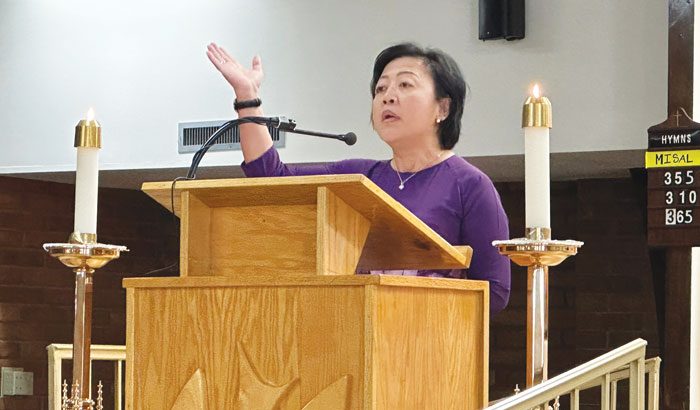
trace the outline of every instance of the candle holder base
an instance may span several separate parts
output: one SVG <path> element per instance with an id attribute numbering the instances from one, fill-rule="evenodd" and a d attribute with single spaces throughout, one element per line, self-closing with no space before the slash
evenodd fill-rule
<path id="1" fill-rule="evenodd" d="M 103 244 L 97 243 L 47 243 L 42 246 L 51 256 L 57 258 L 66 266 L 74 269 L 79 268 L 97 269 L 102 267 L 114 259 L 120 258 L 120 252 L 126 252 L 129 250 L 124 246 Z"/>
<path id="2" fill-rule="evenodd" d="M 572 240 L 530 239 L 523 238 L 515 238 L 517 239 L 494 241 L 492 243 L 502 255 L 508 256 L 515 264 L 526 267 L 535 265 L 548 266 L 557 266 L 570 256 L 576 255 L 583 242 Z"/>
<path id="3" fill-rule="evenodd" d="M 93 275 L 95 270 L 118 258 L 122 252 L 129 251 L 125 246 L 111 245 L 96 243 L 47 243 L 42 246 L 51 256 L 57 258 L 65 265 L 73 269 L 76 277 L 73 349 L 73 383 L 71 389 L 71 397 L 63 402 L 62 408 L 74 410 L 93 409 L 95 404 L 90 398 L 90 358 L 93 284 Z M 102 409 L 101 396 L 97 409 Z M 64 397 L 66 392 L 66 387 L 64 387 Z"/>
<path id="4" fill-rule="evenodd" d="M 97 392 L 97 397 L 96 401 L 89 399 L 80 398 L 79 393 L 80 390 L 79 383 L 74 382 L 71 387 L 71 397 L 68 396 L 68 384 L 65 379 L 62 386 L 61 410 L 104 410 L 103 401 L 103 385 L 101 381 L 98 381 Z"/>
<path id="5" fill-rule="evenodd" d="M 524 238 L 496 241 L 492 243 L 498 250 L 502 254 L 509 257 L 515 264 L 527 267 L 527 343 L 526 384 L 528 388 L 547 380 L 548 364 L 548 272 L 549 267 L 558 265 L 570 256 L 576 255 L 583 242 L 571 240 L 549 240 L 550 231 L 538 227 L 527 231 L 528 238 Z"/>

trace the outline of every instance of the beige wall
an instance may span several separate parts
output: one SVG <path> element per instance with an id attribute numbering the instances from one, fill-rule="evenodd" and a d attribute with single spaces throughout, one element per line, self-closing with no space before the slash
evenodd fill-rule
<path id="1" fill-rule="evenodd" d="M 458 60 L 474 92 L 464 120 L 465 132 L 457 150 L 460 155 L 478 156 L 520 154 L 523 148 L 519 124 L 520 108 L 531 80 L 540 80 L 554 105 L 553 152 L 645 149 L 647 127 L 664 119 L 666 111 L 666 55 L 667 7 L 666 2 L 629 0 L 540 0 L 527 2 L 527 38 L 521 41 L 478 41 L 478 0 L 340 1 L 282 0 L 173 2 L 8 0 L 0 1 L 0 143 L 0 172 L 74 170 L 73 128 L 89 106 L 94 106 L 105 131 L 100 169 L 164 168 L 188 165 L 192 155 L 176 154 L 177 121 L 230 118 L 233 94 L 204 57 L 205 44 L 218 40 L 247 63 L 257 51 L 262 55 L 267 75 L 262 94 L 267 114 L 285 114 L 297 120 L 301 128 L 335 131 L 355 131 L 361 140 L 352 149 L 335 141 L 322 141 L 302 136 L 290 137 L 282 157 L 289 162 L 325 161 L 351 157 L 386 158 L 388 150 L 374 135 L 369 124 L 369 80 L 372 61 L 377 52 L 393 42 L 413 40 L 443 48 Z M 238 163 L 241 155 L 210 153 L 202 166 Z"/>

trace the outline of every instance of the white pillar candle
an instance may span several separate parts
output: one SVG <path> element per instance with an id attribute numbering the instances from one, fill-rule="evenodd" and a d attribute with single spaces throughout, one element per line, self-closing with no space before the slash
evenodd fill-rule
<path id="1" fill-rule="evenodd" d="M 552 119 L 551 110 L 551 104 L 547 98 L 540 95 L 539 87 L 535 85 L 532 91 L 532 95 L 524 102 L 522 124 L 524 135 L 525 177 L 525 202 L 526 228 L 544 228 L 551 229 L 550 218 L 550 180 L 549 157 L 549 131 Z"/>
<path id="2" fill-rule="evenodd" d="M 101 131 L 99 123 L 94 120 L 94 111 L 89 109 L 87 119 L 80 121 L 76 127 L 75 138 L 75 146 L 77 150 L 76 184 L 75 197 L 74 232 L 84 234 L 96 234 L 97 217 L 99 158 L 99 151 L 101 144 Z"/>
<path id="3" fill-rule="evenodd" d="M 525 127 L 524 131 L 525 179 L 525 201 L 526 227 L 535 228 L 551 228 L 550 223 L 550 181 L 549 158 L 549 129 L 545 127 Z"/>
<path id="4" fill-rule="evenodd" d="M 98 180 L 98 170 L 99 148 L 83 147 L 77 147 L 77 154 L 76 182 L 75 195 L 74 232 L 87 233 L 91 233 L 96 234 L 97 214 Z"/>

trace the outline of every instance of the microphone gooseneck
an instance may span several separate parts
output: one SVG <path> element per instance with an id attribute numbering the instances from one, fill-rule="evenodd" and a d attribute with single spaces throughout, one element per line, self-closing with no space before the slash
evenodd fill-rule
<path id="1" fill-rule="evenodd" d="M 344 134 L 332 134 L 328 133 L 305 130 L 299 129 L 288 130 L 290 132 L 298 134 L 314 136 L 324 138 L 336 139 L 344 142 L 348 145 L 352 145 L 356 142 L 357 136 L 352 132 Z"/>
<path id="2" fill-rule="evenodd" d="M 215 131 L 195 153 L 191 164 L 187 174 L 186 179 L 195 179 L 198 166 L 205 154 L 226 131 L 240 124 L 249 123 L 255 123 L 260 125 L 271 126 L 282 131 L 299 134 L 340 140 L 344 142 L 348 145 L 352 145 L 356 143 L 357 137 L 355 133 L 351 132 L 344 134 L 332 134 L 306 130 L 296 129 L 296 124 L 293 120 L 283 116 L 277 117 L 245 117 L 229 121 L 225 123 Z"/>

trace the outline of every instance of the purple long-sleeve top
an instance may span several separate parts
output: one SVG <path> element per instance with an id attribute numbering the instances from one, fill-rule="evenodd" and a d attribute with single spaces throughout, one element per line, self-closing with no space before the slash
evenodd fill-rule
<path id="1" fill-rule="evenodd" d="M 399 189 L 400 181 L 396 172 L 388 161 L 353 159 L 317 165 L 287 165 L 282 162 L 275 148 L 271 148 L 262 155 L 249 163 L 242 163 L 243 172 L 249 177 L 291 176 L 337 174 L 363 174 L 418 217 L 452 245 L 469 245 L 474 249 L 470 267 L 466 270 L 416 271 L 387 271 L 406 275 L 433 276 L 487 280 L 490 284 L 490 310 L 492 315 L 507 306 L 510 290 L 510 262 L 491 245 L 493 240 L 509 239 L 508 222 L 498 194 L 493 184 L 485 174 L 462 158 L 455 155 L 435 165 L 415 173 L 402 173 L 401 177 L 405 181 L 403 190 Z"/>

